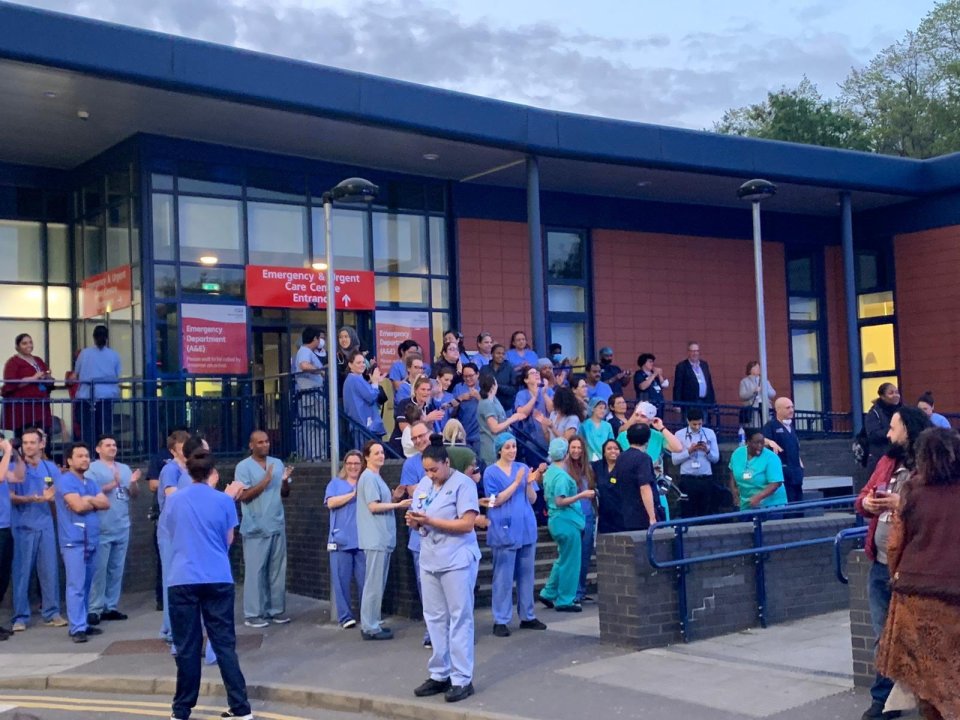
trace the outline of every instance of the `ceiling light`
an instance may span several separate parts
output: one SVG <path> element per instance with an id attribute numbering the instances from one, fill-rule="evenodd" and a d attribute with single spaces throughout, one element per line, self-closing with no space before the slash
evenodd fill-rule
<path id="1" fill-rule="evenodd" d="M 439 154 L 430 152 L 428 153 L 424 153 L 423 156 L 424 159 L 430 161 L 435 161 L 439 159 Z"/>
<path id="2" fill-rule="evenodd" d="M 327 267 L 326 263 L 322 262 L 314 262 L 311 266 L 313 270 L 320 271 L 326 271 Z"/>
<path id="3" fill-rule="evenodd" d="M 199 261 L 201 264 L 210 266 L 218 264 L 218 257 L 213 255 L 200 256 Z"/>
<path id="4" fill-rule="evenodd" d="M 652 184 L 652 181 L 646 180 L 642 180 L 637 182 L 637 187 L 644 187 L 648 186 Z"/>
<path id="5" fill-rule="evenodd" d="M 85 121 L 89 119 L 90 113 L 86 110 L 81 109 L 77 111 L 77 117 L 80 119 Z"/>
<path id="6" fill-rule="evenodd" d="M 47 98 L 55 98 L 57 97 L 57 93 L 53 91 L 46 91 L 42 94 Z"/>

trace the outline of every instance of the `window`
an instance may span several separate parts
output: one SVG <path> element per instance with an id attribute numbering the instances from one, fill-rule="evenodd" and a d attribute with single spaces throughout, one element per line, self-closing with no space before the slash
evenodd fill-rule
<path id="1" fill-rule="evenodd" d="M 181 196 L 179 200 L 179 241 L 181 262 L 199 262 L 201 258 L 212 257 L 219 263 L 240 264 L 244 262 L 241 236 L 242 220 L 242 207 L 240 201 L 222 199 Z"/>
<path id="2" fill-rule="evenodd" d="M 821 309 L 825 301 L 822 284 L 822 251 L 789 248 L 786 265 L 789 305 L 788 319 L 791 338 L 791 390 L 795 407 L 802 411 L 821 411 L 827 406 L 826 359 L 823 355 L 827 349 L 824 317 Z M 815 423 L 811 427 L 821 427 Z"/>
<path id="3" fill-rule="evenodd" d="M 365 211 L 333 209 L 331 213 L 331 230 L 334 248 L 334 265 L 336 269 L 363 270 L 372 270 L 372 265 L 370 258 L 368 225 L 369 215 Z M 313 262 L 325 262 L 326 254 L 324 213 L 322 208 L 314 208 L 312 212 Z"/>
<path id="4" fill-rule="evenodd" d="M 173 196 L 155 193 L 152 197 L 154 260 L 175 260 L 174 229 L 174 217 L 173 213 L 174 201 Z"/>
<path id="5" fill-rule="evenodd" d="M 561 344 L 564 356 L 568 357 L 578 366 L 591 359 L 588 334 L 588 315 L 589 279 L 585 258 L 586 244 L 584 235 L 576 232 L 548 230 L 546 234 L 547 299 L 549 342 Z M 547 355 L 549 348 L 535 348 L 542 355 Z"/>
<path id="6" fill-rule="evenodd" d="M 249 202 L 247 206 L 248 218 L 249 264 L 303 267 L 306 263 L 307 214 L 305 207 L 259 202 Z"/>
<path id="7" fill-rule="evenodd" d="M 377 305 L 399 304 L 421 306 L 425 307 L 429 305 L 428 286 L 427 281 L 419 278 L 377 275 L 376 280 L 376 299 Z"/>
<path id="8" fill-rule="evenodd" d="M 0 254 L 3 258 L 0 268 L 0 281 L 27 282 L 40 282 L 43 278 L 41 259 L 41 234 L 42 224 L 38 222 L 0 221 Z"/>
<path id="9" fill-rule="evenodd" d="M 374 268 L 377 272 L 390 273 L 408 273 L 419 274 L 428 272 L 425 230 L 425 225 L 423 216 L 373 213 L 373 234 Z"/>
<path id="10" fill-rule="evenodd" d="M 892 316 L 895 312 L 893 297 L 892 291 L 863 294 L 858 296 L 858 319 L 863 319 Z"/>
<path id="11" fill-rule="evenodd" d="M 856 252 L 858 330 L 861 349 L 861 381 L 863 409 L 865 413 L 877 396 L 877 388 L 884 382 L 898 383 L 897 339 L 892 252 L 892 242 L 888 239 L 881 239 L 868 248 L 858 248 Z"/>

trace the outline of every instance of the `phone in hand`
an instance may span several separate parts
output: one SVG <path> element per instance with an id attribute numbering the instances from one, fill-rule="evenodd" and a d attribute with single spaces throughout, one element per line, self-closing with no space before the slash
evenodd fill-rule
<path id="1" fill-rule="evenodd" d="M 889 496 L 889 485 L 886 483 L 881 483 L 874 487 L 874 496 L 877 498 L 884 498 Z"/>

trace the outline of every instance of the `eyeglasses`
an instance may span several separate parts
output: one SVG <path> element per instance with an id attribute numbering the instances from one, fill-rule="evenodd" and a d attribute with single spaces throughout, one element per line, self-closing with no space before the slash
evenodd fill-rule
<path id="1" fill-rule="evenodd" d="M 415 435 L 411 435 L 411 440 L 415 441 L 423 439 L 429 437 L 429 433 L 421 433 L 423 434 Z"/>

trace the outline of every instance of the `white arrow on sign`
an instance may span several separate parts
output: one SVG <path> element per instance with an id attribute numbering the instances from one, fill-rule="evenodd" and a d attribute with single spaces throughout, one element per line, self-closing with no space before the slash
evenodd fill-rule
<path id="1" fill-rule="evenodd" d="M 349 295 L 345 293 L 342 298 L 343 305 L 346 307 L 350 307 L 349 306 L 351 299 Z"/>

